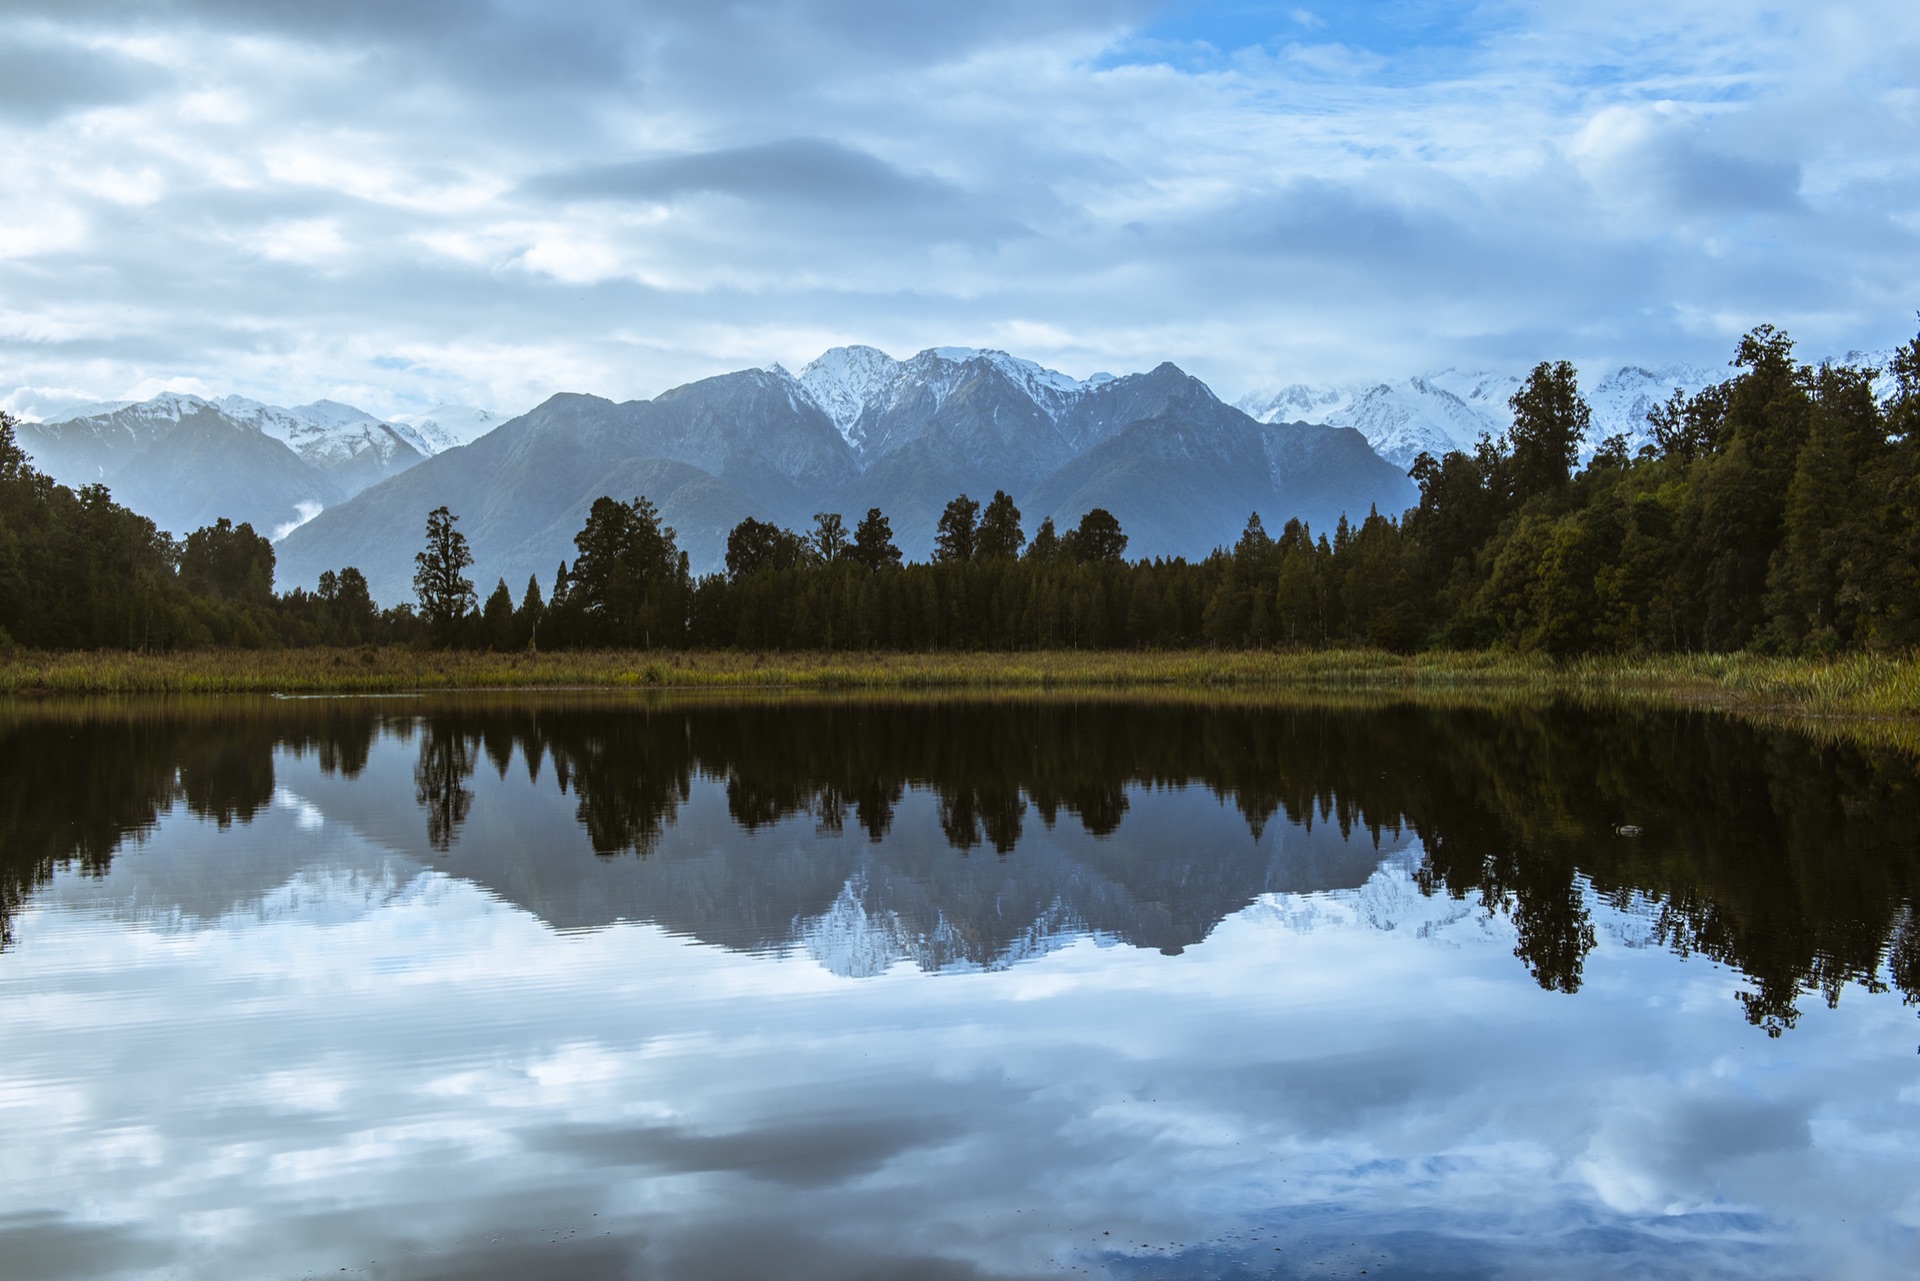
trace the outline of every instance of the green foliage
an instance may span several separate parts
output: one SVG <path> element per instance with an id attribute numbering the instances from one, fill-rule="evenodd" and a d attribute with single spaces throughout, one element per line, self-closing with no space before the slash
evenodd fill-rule
<path id="1" fill-rule="evenodd" d="M 850 543 L 841 513 L 814 513 L 815 527 L 807 539 L 812 553 L 822 564 L 831 564 L 844 558 L 848 554 Z"/>
<path id="2" fill-rule="evenodd" d="M 966 562 L 975 555 L 977 544 L 977 520 L 981 505 L 963 493 L 948 503 L 937 525 L 934 559 L 940 563 Z"/>
<path id="3" fill-rule="evenodd" d="M 1039 562 L 1047 562 L 1060 553 L 1060 541 L 1051 516 L 1043 519 L 1025 553 L 1027 558 Z"/>
<path id="4" fill-rule="evenodd" d="M 105 486 L 94 485 L 75 491 L 36 471 L 15 438 L 13 418 L 0 412 L 0 628 L 17 644 L 37 649 L 166 648 L 217 641 L 240 612 L 236 606 L 197 598 L 181 584 L 176 571 L 177 547 L 151 521 L 114 503 Z"/>
<path id="5" fill-rule="evenodd" d="M 685 637 L 692 588 L 686 554 L 678 549 L 675 529 L 662 524 L 657 508 L 643 496 L 623 503 L 604 496 L 593 502 L 585 525 L 574 540 L 578 553 L 563 594 L 557 582 L 552 622 L 559 624 L 553 643 L 648 648 L 681 644 Z M 797 536 L 775 530 L 797 546 Z"/>
<path id="6" fill-rule="evenodd" d="M 1090 563 L 1120 564 L 1129 540 L 1116 517 L 1103 508 L 1095 507 L 1083 515 L 1078 526 L 1061 539 L 1062 549 L 1077 560 Z"/>
<path id="7" fill-rule="evenodd" d="M 813 548 L 807 539 L 770 523 L 747 517 L 729 533 L 725 558 L 728 576 L 735 581 L 769 571 L 795 568 L 813 557 Z"/>
<path id="8" fill-rule="evenodd" d="M 462 572 L 474 563 L 465 536 L 453 527 L 458 519 L 443 505 L 428 514 L 424 548 L 416 556 L 415 590 L 421 614 L 434 640 L 443 646 L 453 643 L 468 615 L 478 603 L 473 584 Z"/>
<path id="9" fill-rule="evenodd" d="M 852 561 L 870 572 L 900 567 L 903 555 L 893 541 L 890 522 L 878 507 L 870 509 L 857 527 L 849 554 Z"/>
<path id="10" fill-rule="evenodd" d="M 985 509 L 977 533 L 977 545 L 975 554 L 982 557 L 1004 560 L 1016 559 L 1027 540 L 1020 527 L 1021 513 L 1004 490 L 997 490 Z"/>
<path id="11" fill-rule="evenodd" d="M 264 606 L 272 600 L 275 556 L 269 539 L 257 534 L 248 522 L 235 527 L 228 518 L 219 518 L 214 525 L 189 533 L 180 550 L 178 568 L 180 581 L 188 590 L 217 600 Z"/>
<path id="12" fill-rule="evenodd" d="M 1514 418 L 1507 438 L 1511 447 L 1514 495 L 1522 501 L 1535 495 L 1554 494 L 1566 485 L 1577 460 L 1579 449 L 1590 425 L 1590 409 L 1578 392 L 1575 369 L 1565 360 L 1553 363 L 1543 362 L 1536 366 L 1525 385 L 1509 401 Z"/>
<path id="13" fill-rule="evenodd" d="M 1920 337 L 1896 351 L 1889 370 L 1798 364 L 1787 335 L 1763 325 L 1740 340 L 1729 379 L 1690 396 L 1676 394 L 1649 414 L 1652 442 L 1632 458 L 1618 436 L 1574 469 L 1591 416 L 1567 362 L 1542 362 L 1512 399 L 1513 427 L 1466 450 L 1415 459 L 1416 507 L 1337 522 L 1329 537 L 1291 519 L 1276 538 L 1255 513 L 1235 543 L 1203 558 L 1126 562 L 1127 535 L 1111 512 L 1095 508 L 1063 535 L 1045 518 L 1028 541 L 1012 498 L 1001 490 L 984 507 L 963 493 L 945 507 L 931 563 L 904 564 L 885 513 L 871 507 L 849 536 L 840 513 L 819 513 L 805 535 L 749 517 L 728 535 L 725 574 L 692 581 L 686 557 L 648 499 L 597 499 L 545 601 L 533 580 L 515 608 L 502 582 L 476 616 L 468 547 L 445 507 L 430 514 L 416 582 L 420 607 L 378 612 L 355 568 L 323 575 L 317 591 L 272 595 L 273 549 L 250 528 L 220 521 L 177 544 L 95 486 L 73 492 L 34 472 L 0 414 L 0 631 L 27 648 L 355 645 L 414 641 L 508 650 L 627 646 L 880 651 L 1217 648 L 1501 649 L 1566 661 L 1582 655 L 1731 652 L 1827 655 L 1920 647 Z"/>

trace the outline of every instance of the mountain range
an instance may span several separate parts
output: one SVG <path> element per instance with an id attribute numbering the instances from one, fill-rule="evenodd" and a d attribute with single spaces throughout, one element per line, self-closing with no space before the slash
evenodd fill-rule
<path id="1" fill-rule="evenodd" d="M 1257 420 L 1304 419 L 1358 429 L 1382 457 L 1406 467 L 1423 451 L 1438 457 L 1452 450 L 1471 450 L 1481 434 L 1498 437 L 1512 424 L 1509 400 L 1525 380 L 1516 374 L 1450 369 L 1395 381 L 1345 385 L 1295 384 L 1242 397 L 1236 405 Z M 1630 365 L 1580 383 L 1592 411 L 1592 424 L 1581 451 L 1586 458 L 1609 436 L 1626 435 L 1631 453 L 1650 439 L 1647 414 L 1677 388 L 1690 395 L 1725 378 L 1728 371 L 1674 364 L 1654 370 Z"/>
<path id="2" fill-rule="evenodd" d="M 444 405 L 419 416 L 383 421 L 355 407 L 327 400 L 287 409 L 232 395 L 213 400 L 169 391 L 145 401 L 84 406 L 81 414 L 56 422 L 21 422 L 16 435 L 39 469 L 72 487 L 105 483 L 118 501 L 149 517 L 162 528 L 181 535 L 224 516 L 278 538 L 319 513 L 440 452 L 470 442 L 503 420 L 495 412 Z"/>
<path id="3" fill-rule="evenodd" d="M 699 573 L 721 567 L 728 531 L 747 515 L 804 528 L 818 511 L 841 511 L 850 527 L 870 506 L 882 508 L 908 557 L 928 556 L 941 510 L 957 494 L 1011 493 L 1030 533 L 1047 516 L 1063 529 L 1096 505 L 1114 512 L 1130 536 L 1129 556 L 1198 555 L 1232 541 L 1253 511 L 1273 530 L 1294 515 L 1327 533 L 1341 515 L 1396 514 L 1418 497 L 1404 471 L 1422 450 L 1439 454 L 1505 431 L 1520 375 L 1454 370 L 1355 386 L 1293 384 L 1228 403 L 1171 363 L 1144 373 L 1075 378 L 999 351 L 937 347 L 900 361 L 870 346 L 835 347 L 794 374 L 777 365 L 716 376 L 631 402 L 564 393 L 517 417 L 456 405 L 386 420 L 332 400 L 285 408 L 243 398 L 163 394 L 145 402 L 86 405 L 59 422 L 21 424 L 20 440 L 41 468 L 67 484 L 107 483 L 117 498 L 179 535 L 221 516 L 247 521 L 279 542 L 280 586 L 312 584 L 323 570 L 357 564 L 383 603 L 405 601 L 426 511 L 445 504 L 458 516 L 476 557 L 476 580 L 550 578 L 595 497 L 646 495 L 657 504 Z M 1677 364 L 1655 370 L 1630 365 L 1584 382 L 1594 418 L 1585 453 L 1615 433 L 1643 443 L 1647 411 L 1677 389 L 1692 393 L 1725 373 Z"/>
<path id="4" fill-rule="evenodd" d="M 871 506 L 887 513 L 898 545 L 911 559 L 929 556 L 942 508 L 962 491 L 981 500 L 1004 488 L 1021 508 L 1029 533 L 1047 516 L 1065 529 L 1095 505 L 1115 513 L 1130 536 L 1129 556 L 1200 555 L 1235 536 L 1254 510 L 1275 526 L 1294 515 L 1328 530 L 1343 512 L 1358 520 L 1374 507 L 1396 513 L 1416 496 L 1402 469 L 1380 458 L 1354 429 L 1302 423 L 1259 423 L 1171 364 L 1140 374 L 1077 380 L 1000 352 L 942 347 L 899 362 L 870 347 L 831 350 L 795 375 L 778 366 L 720 375 L 625 404 L 587 395 L 561 394 L 466 446 L 438 454 L 291 531 L 279 548 L 283 583 L 311 582 L 325 569 L 357 564 L 381 601 L 406 599 L 425 512 L 444 504 L 461 517 L 481 583 L 503 576 L 517 591 L 531 574 L 548 581 L 596 497 L 645 495 L 657 504 L 699 573 L 722 566 L 727 533 L 747 515 L 804 528 L 818 511 L 841 511 L 850 526 Z"/>
<path id="5" fill-rule="evenodd" d="M 1304 420 L 1358 429 L 1383 458 L 1406 467 L 1423 451 L 1438 457 L 1451 450 L 1471 450 L 1482 434 L 1498 438 L 1512 423 L 1509 401 L 1526 379 L 1513 373 L 1449 369 L 1394 381 L 1340 385 L 1297 383 L 1249 394 L 1234 404 L 1262 422 Z M 1587 460 L 1604 440 L 1617 434 L 1626 437 L 1630 454 L 1652 440 L 1647 414 L 1677 390 L 1692 395 L 1731 376 L 1732 369 L 1674 364 L 1653 368 L 1631 365 L 1609 370 L 1581 370 L 1580 386 L 1593 414 L 1580 454 Z M 1891 350 L 1849 351 L 1838 363 L 1886 369 L 1895 353 Z M 1877 395 L 1891 396 L 1894 382 L 1884 377 L 1876 386 Z"/>

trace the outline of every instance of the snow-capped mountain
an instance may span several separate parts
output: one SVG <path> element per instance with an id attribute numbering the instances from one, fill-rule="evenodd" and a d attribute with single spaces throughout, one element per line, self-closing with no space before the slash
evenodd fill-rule
<path id="1" fill-rule="evenodd" d="M 1510 398 L 1525 382 L 1518 374 L 1449 369 L 1390 382 L 1342 386 L 1295 384 L 1242 398 L 1237 405 L 1256 419 L 1269 422 L 1299 418 L 1358 429 L 1380 455 L 1404 467 L 1423 451 L 1437 456 L 1454 449 L 1470 450 L 1482 434 L 1498 437 L 1511 425 Z M 1610 435 L 1627 435 L 1631 451 L 1651 438 L 1645 415 L 1678 388 L 1689 394 L 1724 379 L 1726 373 L 1682 364 L 1652 370 L 1637 366 L 1622 367 L 1595 377 L 1591 370 L 1582 374 L 1582 391 L 1592 409 L 1592 425 L 1582 453 L 1588 457 Z"/>
<path id="2" fill-rule="evenodd" d="M 69 486 L 106 483 L 116 498 L 175 534 L 184 534 L 223 516 L 247 524 L 277 539 L 327 508 L 419 463 L 426 457 L 390 426 L 352 406 L 326 400 L 289 409 L 233 395 L 213 400 L 185 393 L 164 392 L 149 399 L 59 421 L 22 423 L 17 435 L 38 468 Z"/>
<path id="3" fill-rule="evenodd" d="M 825 412 L 848 443 L 858 449 L 862 442 L 856 434 L 857 425 L 868 406 L 879 402 L 887 389 L 901 378 L 901 363 L 878 349 L 867 346 L 846 346 L 829 350 L 802 368 L 797 380 L 816 405 Z"/>
<path id="4" fill-rule="evenodd" d="M 256 427 L 262 433 L 286 444 L 305 460 L 324 470 L 337 471 L 351 469 L 372 472 L 374 481 L 429 456 L 394 427 L 353 406 L 325 399 L 290 409 L 266 404 L 233 394 L 206 402 L 236 421 Z"/>
<path id="5" fill-rule="evenodd" d="M 583 395 L 561 394 L 460 450 L 434 458 L 292 532 L 279 550 L 286 583 L 310 582 L 324 569 L 355 564 L 381 600 L 405 600 L 422 513 L 444 503 L 462 515 L 479 576 L 521 582 L 569 557 L 588 506 L 598 494 L 645 495 L 655 502 L 699 574 L 722 566 L 729 531 L 746 516 L 804 529 L 818 512 L 839 512 L 850 525 L 876 506 L 888 517 L 897 545 L 912 559 L 930 555 L 940 514 L 958 493 L 983 500 L 1004 489 L 1020 508 L 1029 534 L 1045 518 L 1067 528 L 1096 506 L 1122 521 L 1132 556 L 1201 556 L 1235 538 L 1256 510 L 1271 529 L 1297 517 L 1319 530 L 1375 510 L 1396 514 L 1418 497 L 1404 470 L 1380 458 L 1355 429 L 1300 423 L 1259 424 L 1169 362 L 1142 373 L 1077 379 L 1004 352 L 935 347 L 902 361 L 872 348 L 845 347 L 826 352 L 795 375 L 777 366 L 734 371 L 623 404 Z"/>
<path id="6" fill-rule="evenodd" d="M 468 405 L 442 404 L 420 413 L 397 415 L 389 423 L 399 435 L 424 455 L 430 457 L 446 450 L 470 444 L 509 419 L 512 415 Z"/>
<path id="7" fill-rule="evenodd" d="M 1089 390 L 1114 380 L 1110 374 L 1096 373 L 1084 381 L 1001 351 L 958 347 L 930 348 L 903 362 L 869 346 L 849 346 L 831 349 L 805 366 L 797 377 L 798 383 L 858 452 L 868 447 L 868 421 L 915 402 L 936 412 L 955 389 L 981 364 L 994 370 L 1056 424 Z"/>

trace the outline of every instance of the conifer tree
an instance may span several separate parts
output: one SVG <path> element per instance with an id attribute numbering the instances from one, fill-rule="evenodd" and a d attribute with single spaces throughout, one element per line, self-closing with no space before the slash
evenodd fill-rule
<path id="1" fill-rule="evenodd" d="M 976 555 L 983 558 L 1012 560 L 1018 557 L 1026 538 L 1020 527 L 1021 514 L 1005 490 L 997 490 L 985 509 L 976 534 Z"/>
<path id="2" fill-rule="evenodd" d="M 1568 483 L 1591 419 L 1591 409 L 1579 395 L 1576 372 L 1570 361 L 1537 364 L 1523 387 L 1508 401 L 1514 417 L 1508 436 L 1512 451 L 1515 496 L 1522 501 L 1535 495 L 1556 493 Z"/>
<path id="3" fill-rule="evenodd" d="M 1060 553 L 1060 541 L 1052 516 L 1043 519 L 1025 553 L 1025 559 L 1045 565 Z"/>
<path id="4" fill-rule="evenodd" d="M 422 616 L 436 644 L 451 645 L 462 622 L 478 604 L 473 584 L 463 573 L 474 562 L 465 537 L 454 527 L 458 519 L 443 505 L 428 514 L 424 549 L 416 554 L 414 585 Z"/>
<path id="5" fill-rule="evenodd" d="M 513 649 L 514 607 L 510 591 L 502 576 L 481 610 L 481 626 L 487 648 L 503 651 Z"/>
<path id="6" fill-rule="evenodd" d="M 1084 514 L 1076 528 L 1062 539 L 1063 548 L 1077 560 L 1086 563 L 1121 563 L 1129 540 L 1117 519 L 1104 508 L 1095 507 Z"/>
<path id="7" fill-rule="evenodd" d="M 893 541 L 890 523 L 879 507 L 872 507 L 856 528 L 851 553 L 853 561 L 871 571 L 900 567 L 903 555 Z"/>
<path id="8" fill-rule="evenodd" d="M 937 525 L 934 561 L 941 563 L 966 562 L 974 557 L 977 546 L 977 520 L 980 509 L 980 504 L 963 493 L 947 504 Z"/>

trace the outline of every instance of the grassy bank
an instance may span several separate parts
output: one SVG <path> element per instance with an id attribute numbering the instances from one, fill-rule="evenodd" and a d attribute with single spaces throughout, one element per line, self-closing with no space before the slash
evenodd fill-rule
<path id="1" fill-rule="evenodd" d="M 635 689 L 1026 691 L 1302 691 L 1429 695 L 1489 693 L 1602 696 L 1814 716 L 1920 717 L 1920 655 L 1863 655 L 1830 660 L 1768 658 L 1742 655 L 1588 659 L 1559 664 L 1541 657 L 1480 652 L 1400 656 L 1376 651 L 1293 652 L 798 654 L 611 652 L 548 654 L 476 654 L 389 649 L 194 652 L 162 655 L 16 652 L 0 659 L 0 694 L 193 693 L 393 693 L 454 690 Z"/>

